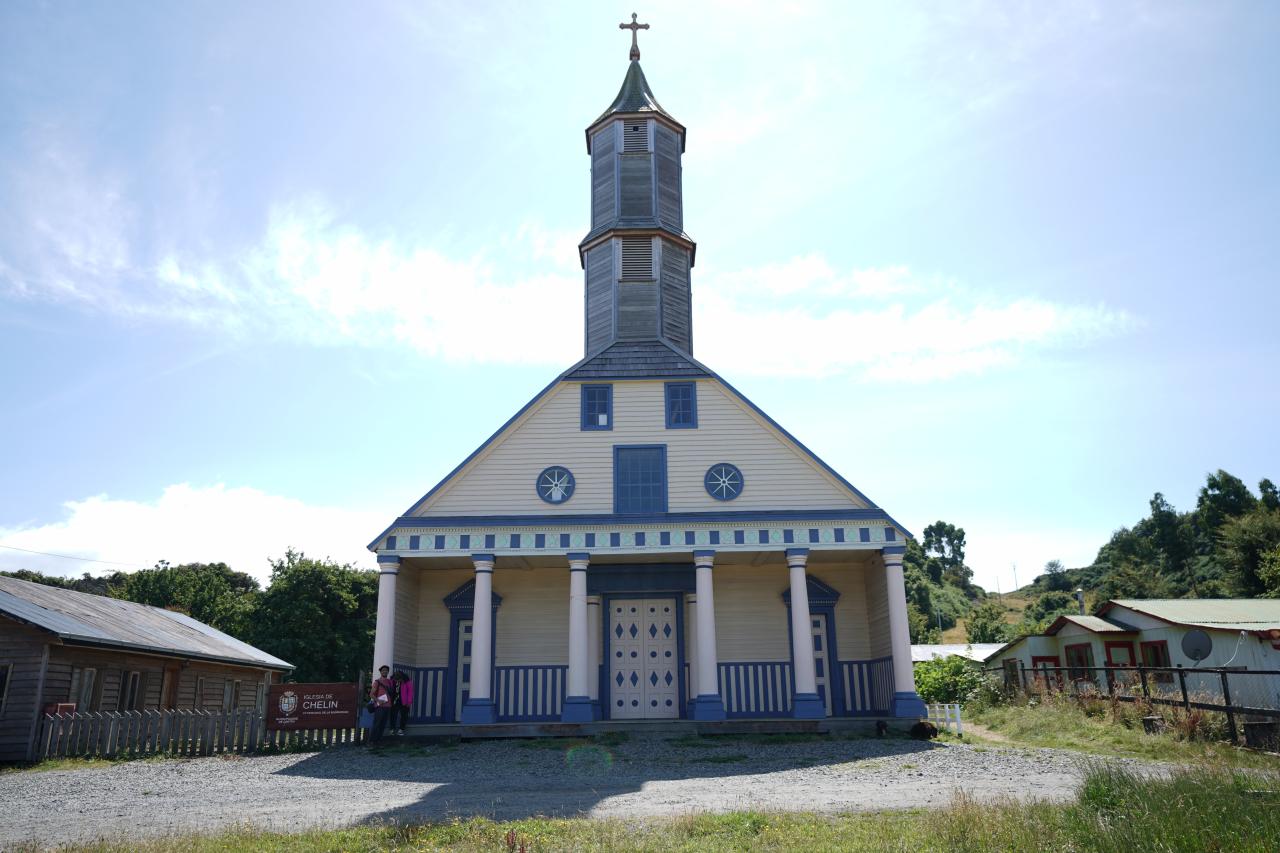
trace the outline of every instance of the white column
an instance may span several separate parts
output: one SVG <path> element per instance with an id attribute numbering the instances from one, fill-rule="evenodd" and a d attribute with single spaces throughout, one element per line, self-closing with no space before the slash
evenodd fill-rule
<path id="1" fill-rule="evenodd" d="M 922 717 L 925 712 L 924 704 L 915 691 L 908 617 L 903 568 L 904 546 L 891 546 L 883 549 L 882 554 L 885 569 L 886 591 L 895 692 L 892 709 L 893 717 Z"/>
<path id="2" fill-rule="evenodd" d="M 587 572 L 590 554 L 575 552 L 567 555 L 570 567 L 568 676 L 567 693 L 562 710 L 562 722 L 590 722 L 593 718 L 590 704 L 588 671 L 590 656 L 587 639 L 588 634 L 587 615 Z"/>
<path id="3" fill-rule="evenodd" d="M 401 558 L 393 555 L 378 555 L 379 577 L 373 664 L 370 675 L 376 679 L 379 667 L 385 665 L 394 668 L 396 591 Z"/>
<path id="4" fill-rule="evenodd" d="M 808 548 L 793 548 L 786 551 L 790 583 L 792 651 L 792 660 L 795 689 L 793 700 L 793 716 L 804 718 L 825 718 L 825 707 L 817 694 L 812 633 L 808 600 L 806 571 Z"/>
<path id="5" fill-rule="evenodd" d="M 688 704 L 692 710 L 698 687 L 698 639 L 696 601 L 697 597 L 695 593 L 685 595 L 685 632 L 686 654 L 689 668 L 688 689 L 690 694 Z"/>
<path id="6" fill-rule="evenodd" d="M 724 720 L 725 713 L 719 689 L 713 584 L 712 578 L 715 554 L 713 550 L 694 551 L 696 602 L 695 606 L 697 628 L 696 637 L 697 655 L 696 676 L 697 694 L 694 705 L 694 718 L 700 720 Z"/>
<path id="7" fill-rule="evenodd" d="M 495 560 L 492 554 L 472 554 L 475 571 L 475 579 L 472 621 L 472 651 L 468 700 L 463 709 L 462 722 L 469 724 L 496 722 L 496 712 L 491 694 L 493 656 L 492 637 L 492 582 Z"/>
<path id="8" fill-rule="evenodd" d="M 587 603 L 588 686 L 588 695 L 592 701 L 594 718 L 599 719 L 599 675 L 601 663 L 601 642 L 602 638 L 601 627 L 601 602 L 599 596 L 587 596 Z"/>

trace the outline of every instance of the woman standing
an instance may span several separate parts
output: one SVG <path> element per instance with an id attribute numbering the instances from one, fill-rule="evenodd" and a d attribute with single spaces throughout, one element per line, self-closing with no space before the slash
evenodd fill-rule
<path id="1" fill-rule="evenodd" d="M 405 733 L 405 729 L 413 702 L 414 690 L 413 683 L 404 671 L 397 671 L 393 678 L 397 686 L 394 696 L 394 702 L 391 713 L 391 730 L 402 737 Z"/>
<path id="2" fill-rule="evenodd" d="M 375 744 L 379 742 L 385 732 L 389 716 L 394 703 L 394 697 L 396 686 L 395 681 L 389 677 L 390 669 L 389 665 L 384 665 L 379 668 L 379 678 L 375 679 L 372 685 L 370 702 L 373 712 L 373 725 L 370 736 L 370 743 Z"/>

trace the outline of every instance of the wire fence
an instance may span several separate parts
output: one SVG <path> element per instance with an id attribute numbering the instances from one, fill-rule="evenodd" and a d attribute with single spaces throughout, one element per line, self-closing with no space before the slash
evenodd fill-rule
<path id="1" fill-rule="evenodd" d="M 990 676 L 1000 679 L 1006 691 L 1027 694 L 1066 693 L 1083 699 L 1093 696 L 1124 702 L 1179 708 L 1188 714 L 1193 710 L 1223 713 L 1231 742 L 1241 743 L 1243 733 L 1247 745 L 1280 750 L 1280 670 L 1253 670 L 1229 668 L 1199 668 L 1136 666 L 1049 666 L 1043 663 L 1030 668 L 1020 661 L 1016 666 L 983 669 Z"/>

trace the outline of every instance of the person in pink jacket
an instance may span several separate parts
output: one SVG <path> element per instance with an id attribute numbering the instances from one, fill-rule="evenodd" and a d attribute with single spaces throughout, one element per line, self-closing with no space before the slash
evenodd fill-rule
<path id="1" fill-rule="evenodd" d="M 402 671 L 397 671 L 393 677 L 398 689 L 392 693 L 394 701 L 391 712 L 390 727 L 394 733 L 403 736 L 413 701 L 413 681 Z"/>

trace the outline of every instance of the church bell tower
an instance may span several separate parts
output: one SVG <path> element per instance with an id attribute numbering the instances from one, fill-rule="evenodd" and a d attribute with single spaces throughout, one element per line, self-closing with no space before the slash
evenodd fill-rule
<path id="1" fill-rule="evenodd" d="M 681 162 L 687 130 L 658 104 L 641 69 L 636 34 L 648 24 L 637 24 L 634 13 L 630 24 L 618 25 L 632 32 L 630 64 L 619 93 L 609 108 L 586 129 L 586 141 L 591 160 L 591 229 L 578 248 L 585 273 L 585 356 L 592 356 L 620 341 L 665 340 L 682 352 L 692 354 L 690 275 L 697 246 L 683 231 Z"/>

